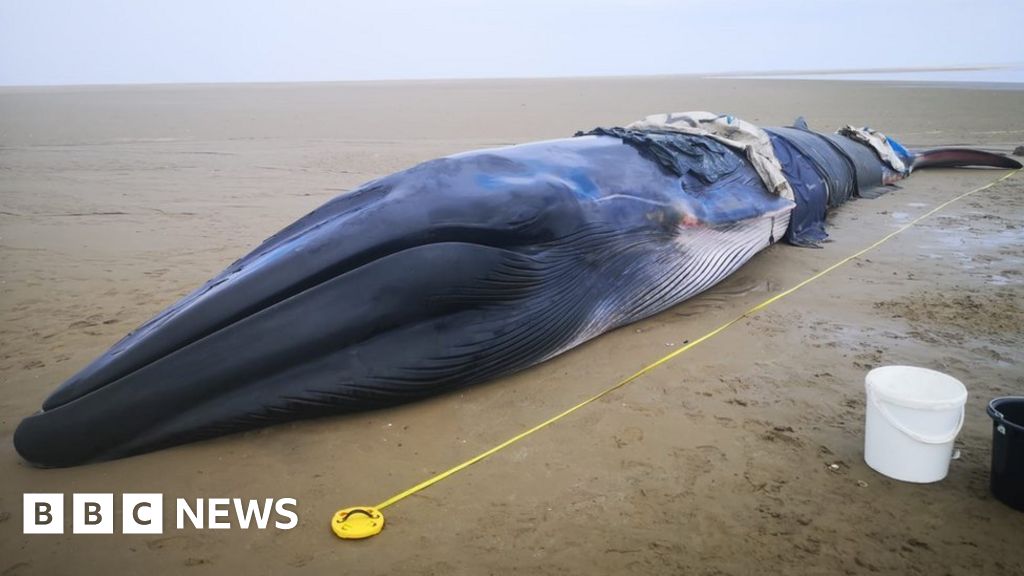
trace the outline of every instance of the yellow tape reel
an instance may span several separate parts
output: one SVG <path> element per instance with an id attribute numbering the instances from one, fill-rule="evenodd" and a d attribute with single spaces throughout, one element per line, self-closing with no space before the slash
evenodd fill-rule
<path id="1" fill-rule="evenodd" d="M 384 526 L 384 515 L 375 507 L 353 507 L 339 510 L 334 515 L 331 523 L 332 531 L 341 539 L 359 539 L 371 537 L 381 532 Z"/>

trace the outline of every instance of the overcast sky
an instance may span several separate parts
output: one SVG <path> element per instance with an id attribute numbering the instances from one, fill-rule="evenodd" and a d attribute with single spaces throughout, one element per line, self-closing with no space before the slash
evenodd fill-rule
<path id="1" fill-rule="evenodd" d="M 0 0 L 0 85 L 336 80 L 666 74 L 676 73 L 995 64 L 1024 62 L 1021 24 L 1024 20 L 1024 0 L 922 0 L 917 2 L 868 0 L 516 0 L 507 2 L 462 0 L 289 0 Z"/>

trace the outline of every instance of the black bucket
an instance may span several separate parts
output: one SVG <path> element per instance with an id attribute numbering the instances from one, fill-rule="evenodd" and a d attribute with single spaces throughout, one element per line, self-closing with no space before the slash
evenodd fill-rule
<path id="1" fill-rule="evenodd" d="M 1024 511 L 1024 397 L 1004 397 L 991 400 L 986 411 L 993 420 L 993 436 L 991 478 L 991 491 L 996 498 L 1015 509 Z"/>

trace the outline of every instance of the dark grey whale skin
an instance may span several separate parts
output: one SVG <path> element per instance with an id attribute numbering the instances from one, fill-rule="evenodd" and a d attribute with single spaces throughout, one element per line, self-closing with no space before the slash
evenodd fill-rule
<path id="1" fill-rule="evenodd" d="M 372 182 L 336 198 L 282 230 L 213 279 L 131 333 L 59 387 L 44 402 L 41 411 L 24 419 L 14 434 L 15 448 L 27 462 L 47 468 L 118 458 L 273 423 L 398 404 L 515 372 L 543 361 L 604 332 L 664 310 L 722 279 L 779 236 L 777 217 L 787 216 L 794 203 L 769 195 L 747 163 L 740 161 L 735 172 L 711 184 L 671 175 L 616 138 L 590 136 L 466 153 L 432 161 Z"/>

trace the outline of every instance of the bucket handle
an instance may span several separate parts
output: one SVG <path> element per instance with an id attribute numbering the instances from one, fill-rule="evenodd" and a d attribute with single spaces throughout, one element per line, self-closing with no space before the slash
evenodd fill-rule
<path id="1" fill-rule="evenodd" d="M 964 422 L 966 405 L 962 405 L 957 425 L 955 429 L 952 433 L 941 436 L 931 436 L 922 434 L 910 429 L 898 421 L 879 400 L 876 394 L 869 389 L 868 394 L 869 399 L 882 415 L 888 423 L 904 434 L 919 442 L 927 444 L 944 444 L 955 440 L 962 429 Z"/>

